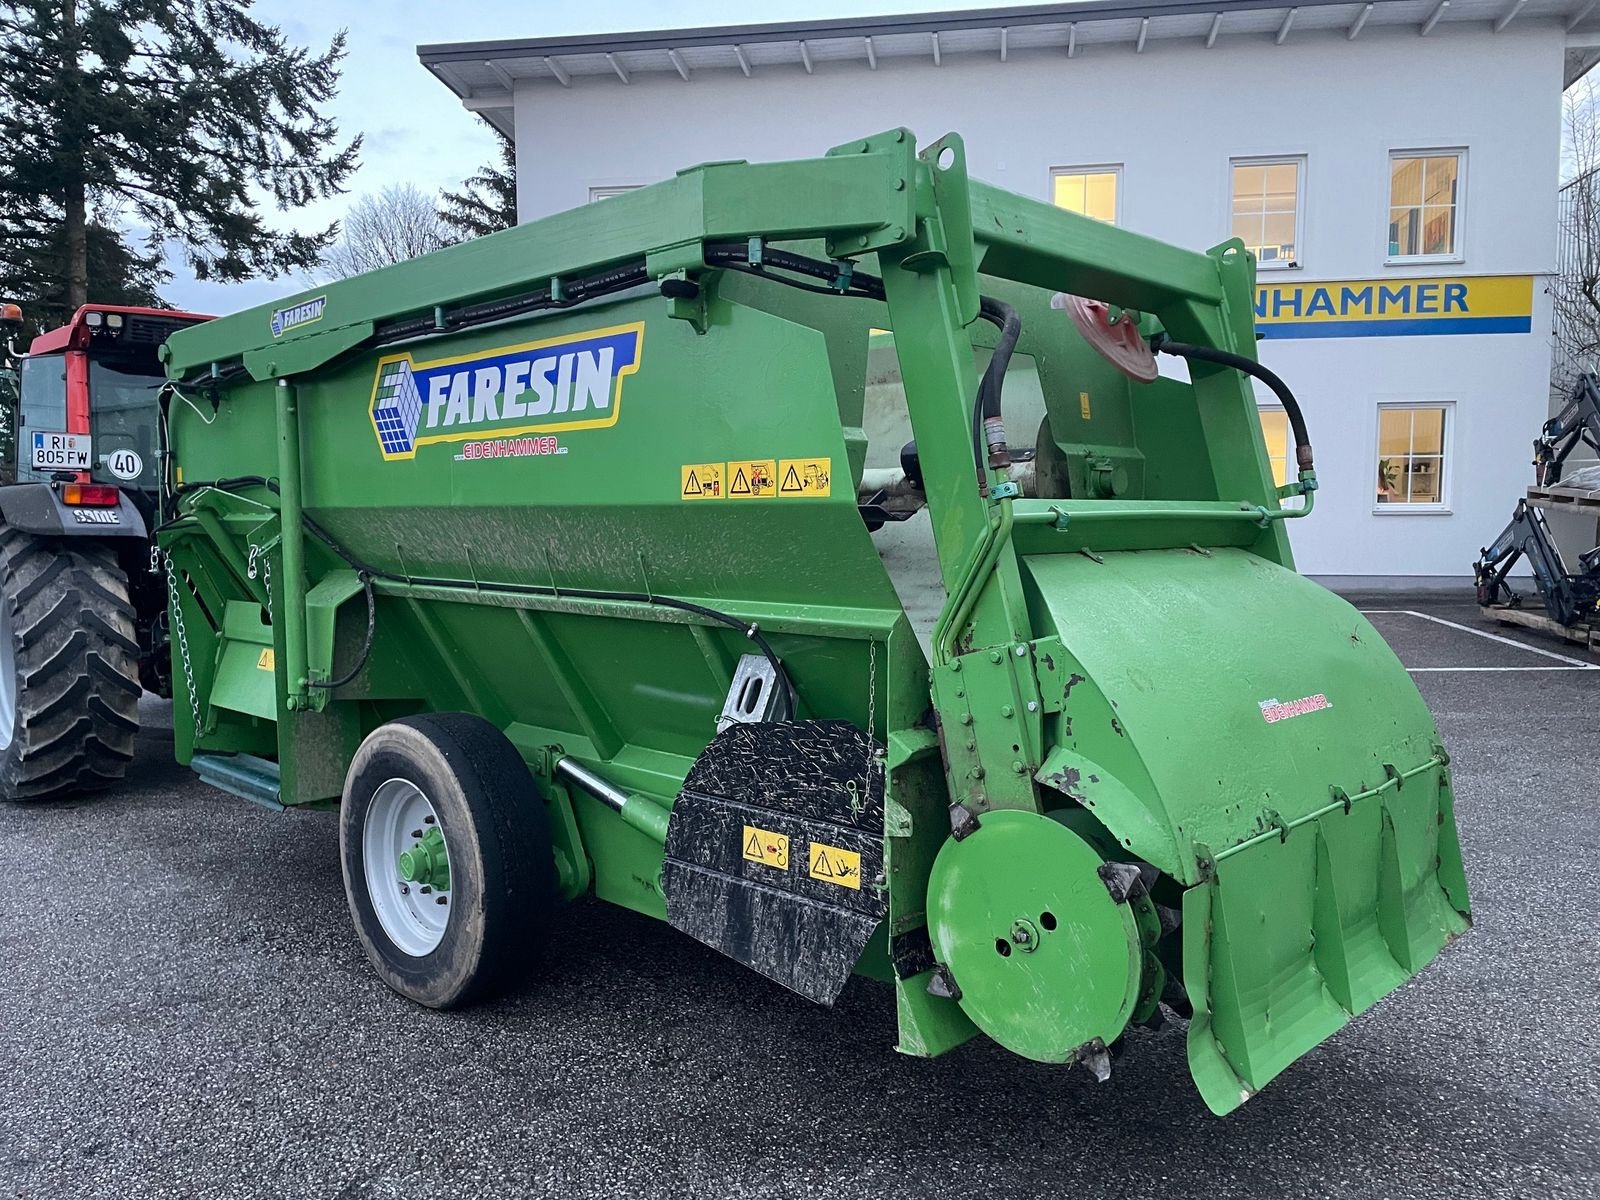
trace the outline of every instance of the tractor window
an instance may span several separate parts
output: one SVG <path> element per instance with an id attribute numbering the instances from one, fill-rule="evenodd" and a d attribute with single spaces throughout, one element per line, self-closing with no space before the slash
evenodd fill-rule
<path id="1" fill-rule="evenodd" d="M 157 430 L 158 413 L 157 394 L 166 381 L 163 376 L 124 372 L 105 362 L 90 360 L 90 408 L 95 462 L 92 471 L 93 478 L 125 487 L 154 488 L 156 480 Z M 129 450 L 138 455 L 142 465 L 141 473 L 133 479 L 116 476 L 107 467 L 116 452 Z"/>
<path id="2" fill-rule="evenodd" d="M 23 358 L 20 367 L 20 418 L 15 444 L 16 478 L 22 481 L 48 480 L 48 474 L 34 472 L 31 468 L 31 432 L 38 430 L 58 432 L 67 430 L 66 405 L 66 364 L 63 355 L 54 354 Z"/>

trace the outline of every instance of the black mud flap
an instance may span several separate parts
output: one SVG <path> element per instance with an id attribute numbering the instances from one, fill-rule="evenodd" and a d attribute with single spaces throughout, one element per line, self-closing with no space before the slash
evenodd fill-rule
<path id="1" fill-rule="evenodd" d="M 691 767 L 669 823 L 662 877 L 669 924 L 803 996 L 828 1006 L 835 1001 L 888 908 L 883 873 L 884 792 L 882 767 L 864 733 L 848 721 L 733 724 L 716 737 Z"/>

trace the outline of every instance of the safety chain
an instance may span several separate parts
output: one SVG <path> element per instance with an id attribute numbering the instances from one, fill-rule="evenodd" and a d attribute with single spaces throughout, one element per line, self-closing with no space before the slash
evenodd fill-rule
<path id="1" fill-rule="evenodd" d="M 276 624 L 273 609 L 271 571 L 271 559 L 264 548 L 251 544 L 249 551 L 247 573 L 250 579 L 257 578 L 257 561 L 260 560 L 260 568 L 266 595 L 266 606 L 270 624 Z"/>
<path id="2" fill-rule="evenodd" d="M 870 755 L 881 771 L 884 766 L 884 755 L 876 740 L 877 644 L 873 639 L 869 644 L 869 678 L 867 735 Z M 869 764 L 867 775 L 867 788 L 869 799 L 871 791 L 871 765 Z M 885 790 L 887 781 L 885 776 L 884 783 Z"/>
<path id="3" fill-rule="evenodd" d="M 164 564 L 169 596 L 169 608 L 173 628 L 177 636 L 186 687 L 193 718 L 196 743 L 203 734 L 200 705 L 197 692 L 179 590 L 171 555 L 152 543 L 150 554 L 150 569 L 152 573 L 158 572 Z"/>

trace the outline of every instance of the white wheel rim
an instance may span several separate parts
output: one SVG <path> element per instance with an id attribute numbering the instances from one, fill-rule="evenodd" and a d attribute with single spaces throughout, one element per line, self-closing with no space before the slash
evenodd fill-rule
<path id="1" fill-rule="evenodd" d="M 15 649 L 13 643 L 13 622 L 10 600 L 0 594 L 0 751 L 8 749 L 14 737 L 19 685 L 16 676 Z"/>
<path id="2" fill-rule="evenodd" d="M 450 886 L 436 888 L 429 883 L 409 882 L 401 876 L 400 856 L 415 850 L 436 827 L 442 844 L 443 834 L 435 810 L 421 790 L 408 780 L 394 777 L 377 788 L 368 807 L 363 833 L 363 866 L 369 898 L 382 929 L 395 946 L 410 957 L 423 957 L 435 950 L 445 935 L 453 905 Z M 443 844 L 448 862 L 448 843 Z"/>

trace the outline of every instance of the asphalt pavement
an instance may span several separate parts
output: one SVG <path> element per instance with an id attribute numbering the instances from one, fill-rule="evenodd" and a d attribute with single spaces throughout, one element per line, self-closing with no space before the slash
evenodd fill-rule
<path id="1" fill-rule="evenodd" d="M 855 979 L 833 1011 L 817 1008 L 659 924 L 591 901 L 568 908 L 536 983 L 512 999 L 457 1015 L 426 1012 L 387 992 L 368 968 L 346 916 L 332 815 L 267 812 L 212 790 L 171 762 L 170 729 L 147 728 L 136 770 L 123 790 L 91 801 L 0 809 L 0 1197 L 338 1197 L 878 1197 L 1049 1196 L 1468 1200 L 1479 1196 L 1590 1200 L 1600 1191 L 1600 956 L 1600 672 L 1577 668 L 1600 660 L 1555 641 L 1493 626 L 1469 607 L 1379 596 L 1373 620 L 1416 674 L 1449 745 L 1477 926 L 1418 978 L 1295 1065 L 1237 1113 L 1210 1116 L 1189 1081 L 1181 1026 L 1139 1036 L 1103 1086 L 1081 1071 L 1030 1064 L 980 1039 L 933 1062 L 896 1055 L 892 993 L 883 985 Z M 145 722 L 170 726 L 171 707 L 146 700 Z M 1509 645 L 1426 618 L 1434 617 L 1532 647 Z"/>

